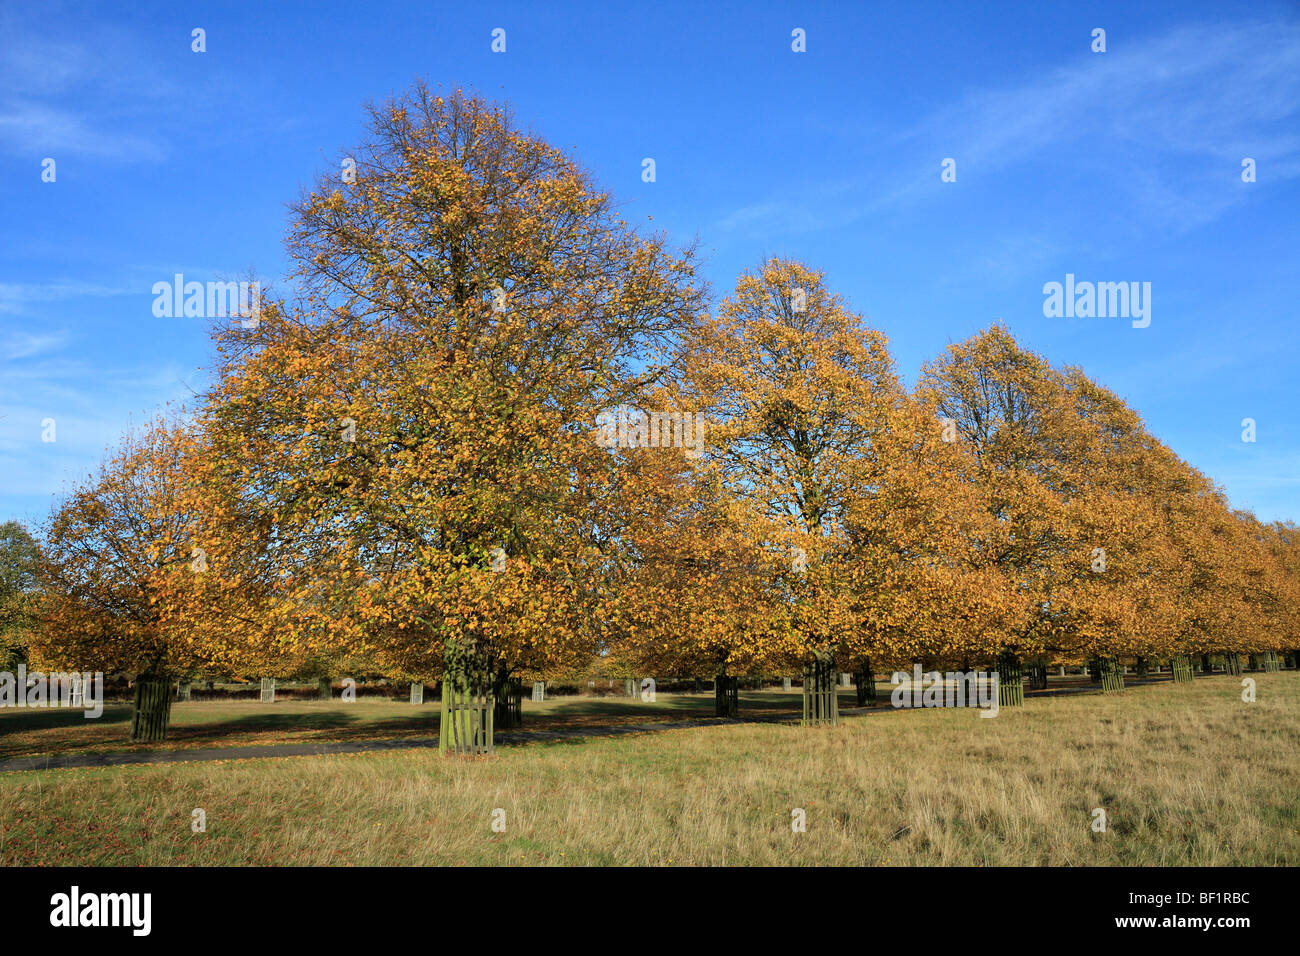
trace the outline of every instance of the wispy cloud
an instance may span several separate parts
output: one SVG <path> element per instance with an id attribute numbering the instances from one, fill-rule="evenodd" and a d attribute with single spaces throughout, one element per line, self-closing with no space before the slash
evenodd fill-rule
<path id="1" fill-rule="evenodd" d="M 1241 159 L 1256 159 L 1260 184 L 1300 175 L 1300 20 L 1189 25 L 1152 38 L 1112 36 L 1109 53 L 1083 53 L 1068 65 L 1055 65 L 1010 84 L 978 88 L 933 111 L 894 138 L 889 149 L 872 151 L 889 159 L 878 175 L 860 175 L 851 182 L 834 182 L 790 200 L 788 190 L 768 201 L 756 202 L 720 219 L 718 229 L 752 234 L 843 225 L 878 211 L 932 202 L 942 195 L 940 160 L 949 156 L 957 160 L 958 184 L 1015 174 L 1016 193 L 1049 201 L 1064 187 L 1051 181 L 1052 170 L 1064 165 L 1071 171 L 1070 193 L 1089 206 L 1090 218 L 1104 217 L 1118 239 L 1133 241 L 1152 232 L 1184 231 L 1212 222 L 1248 195 L 1240 183 Z"/>
<path id="2" fill-rule="evenodd" d="M 134 288 L 91 283 L 75 280 L 66 280 L 47 283 L 29 284 L 0 283 L 0 313 L 22 314 L 26 305 L 34 303 L 46 303 L 79 298 L 99 298 L 147 292 L 147 288 Z"/>

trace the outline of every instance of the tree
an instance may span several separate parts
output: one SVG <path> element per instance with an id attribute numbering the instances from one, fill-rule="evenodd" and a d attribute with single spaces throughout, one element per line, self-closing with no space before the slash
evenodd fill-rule
<path id="1" fill-rule="evenodd" d="M 217 330 L 227 365 L 203 415 L 221 473 L 240 489 L 244 508 L 273 517 L 274 545 L 265 549 L 280 569 L 282 606 L 314 618 L 293 623 L 304 642 L 346 641 L 363 648 L 391 671 L 442 679 L 451 687 L 485 695 L 521 669 L 565 666 L 595 649 L 605 531 L 593 519 L 616 466 L 591 437 L 602 408 L 642 401 L 675 360 L 700 298 L 689 253 L 672 254 L 661 237 L 640 235 L 613 213 L 611 201 L 571 159 L 517 126 L 506 110 L 464 92 L 441 95 L 418 83 L 411 93 L 369 110 L 368 138 L 357 150 L 355 183 L 323 178 L 294 208 L 289 247 L 304 294 L 266 307 L 258 327 Z"/>
<path id="2" fill-rule="evenodd" d="M 0 525 L 0 670 L 14 672 L 18 665 L 28 661 L 27 645 L 34 617 L 41 552 L 37 542 L 20 522 L 11 520 Z"/>
<path id="3" fill-rule="evenodd" d="M 795 261 L 773 258 L 739 278 L 734 294 L 722 302 L 718 315 L 706 324 L 688 364 L 683 389 L 686 402 L 706 411 L 710 428 L 703 468 L 731 500 L 736 523 L 764 576 L 764 618 L 772 623 L 750 638 L 753 656 L 779 667 L 805 667 L 805 691 L 819 696 L 816 719 L 834 719 L 834 677 L 836 654 L 861 657 L 868 645 L 897 636 L 902 621 L 881 608 L 873 588 L 899 559 L 898 541 L 883 542 L 898 515 L 887 516 L 862 504 L 906 497 L 901 485 L 920 474 L 900 465 L 922 426 L 898 380 L 882 333 L 869 328 L 826 288 L 823 274 Z M 914 570 L 920 561 L 911 553 L 904 559 Z"/>
<path id="4" fill-rule="evenodd" d="M 217 540 L 205 535 L 206 520 L 186 463 L 204 456 L 191 431 L 180 419 L 160 418 L 127 435 L 94 475 L 77 487 L 55 508 L 44 536 L 46 545 L 40 573 L 41 593 L 31 650 L 44 661 L 74 669 L 126 674 L 137 683 L 130 736 L 141 741 L 163 739 L 169 722 L 171 683 L 177 674 L 199 667 L 229 668 L 251 659 L 253 647 L 268 655 L 256 638 L 263 633 L 255 599 L 267 584 L 237 535 Z"/>

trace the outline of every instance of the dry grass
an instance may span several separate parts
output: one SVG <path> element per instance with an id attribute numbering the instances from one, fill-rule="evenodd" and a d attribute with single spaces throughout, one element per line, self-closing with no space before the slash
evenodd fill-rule
<path id="1" fill-rule="evenodd" d="M 427 750 L 288 759 L 17 773 L 0 775 L 0 864 L 127 864 L 378 864 L 835 864 L 1296 865 L 1300 859 L 1300 679 L 1285 673 L 1258 676 L 1259 700 L 1243 704 L 1236 681 L 1223 677 L 1129 689 L 1119 696 L 1085 695 L 1032 701 L 1021 711 L 981 720 L 974 711 L 877 712 L 831 728 L 737 725 L 505 748 L 494 758 L 444 759 Z M 1093 807 L 1105 807 L 1111 826 L 1103 835 L 1089 829 Z M 191 809 L 207 810 L 207 833 L 190 832 Z M 791 832 L 791 809 L 807 811 L 807 833 Z M 506 833 L 490 828 L 494 808 L 506 811 Z"/>

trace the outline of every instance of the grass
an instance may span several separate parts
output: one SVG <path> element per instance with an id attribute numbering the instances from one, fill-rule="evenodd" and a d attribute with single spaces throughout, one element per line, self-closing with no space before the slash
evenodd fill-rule
<path id="1" fill-rule="evenodd" d="M 439 704 L 433 698 L 420 705 L 378 698 L 363 698 L 348 704 L 337 698 L 329 700 L 282 700 L 270 705 L 248 700 L 174 703 L 167 738 L 162 744 L 134 743 L 128 739 L 130 707 L 126 702 L 106 703 L 101 717 L 87 720 L 80 710 L 10 708 L 0 709 L 0 759 L 51 754 L 79 754 L 279 744 L 390 739 L 427 738 L 438 734 Z M 714 698 L 710 694 L 659 694 L 654 705 L 624 697 L 556 697 L 540 703 L 524 700 L 525 731 L 629 723 L 683 721 L 714 717 Z M 797 689 L 790 693 L 767 691 L 742 694 L 742 707 L 747 715 L 799 716 L 802 697 Z M 841 705 L 847 708 L 854 703 L 853 693 L 841 694 Z"/>
<path id="2" fill-rule="evenodd" d="M 294 758 L 0 774 L 0 864 L 164 865 L 323 864 L 327 865 L 568 864 L 610 865 L 819 864 L 1295 865 L 1300 862 L 1300 679 L 1284 673 L 1257 675 L 1258 702 L 1242 703 L 1237 680 L 1221 677 L 1129 688 L 1122 696 L 1078 695 L 1039 699 L 988 720 L 969 710 L 877 711 L 828 729 L 740 723 L 619 738 L 593 738 L 506 748 L 489 758 L 442 758 L 427 750 Z M 390 704 L 356 704 L 354 728 L 393 720 Z M 1096 806 L 1108 813 L 1109 831 L 1095 834 L 1090 827 Z M 207 832 L 191 833 L 192 809 L 206 810 Z M 806 811 L 807 833 L 791 832 L 791 810 Z M 505 810 L 505 833 L 492 832 L 496 808 Z"/>

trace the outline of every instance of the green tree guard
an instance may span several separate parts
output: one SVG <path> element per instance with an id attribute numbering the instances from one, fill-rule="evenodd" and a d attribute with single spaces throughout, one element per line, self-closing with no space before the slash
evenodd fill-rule
<path id="1" fill-rule="evenodd" d="M 998 658 L 996 667 L 999 680 L 999 707 L 1024 706 L 1023 665 L 1018 655 L 1010 651 L 1004 651 Z"/>
<path id="2" fill-rule="evenodd" d="M 439 754 L 454 753 L 464 755 L 494 753 L 494 704 L 491 693 L 476 692 L 465 684 L 456 685 L 453 681 L 445 679 L 441 682 L 439 736 Z"/>
<path id="3" fill-rule="evenodd" d="M 838 723 L 838 709 L 837 674 L 833 660 L 823 657 L 819 657 L 805 667 L 803 686 L 803 718 L 801 722 L 802 726 L 825 725 L 834 725 Z"/>
<path id="4" fill-rule="evenodd" d="M 1171 667 L 1174 683 L 1189 683 L 1193 681 L 1192 666 L 1192 662 L 1190 657 L 1185 655 L 1181 655 L 1171 658 Z"/>
<path id="5" fill-rule="evenodd" d="M 178 682 L 176 699 L 178 702 L 191 700 L 192 688 L 192 681 L 183 679 Z"/>
<path id="6" fill-rule="evenodd" d="M 1240 654 L 1236 652 L 1229 652 L 1224 654 L 1224 664 L 1226 673 L 1232 676 L 1239 677 L 1242 673 L 1242 667 Z"/>
<path id="7" fill-rule="evenodd" d="M 501 729 L 512 729 L 522 726 L 522 708 L 523 688 L 521 678 L 507 677 L 499 680 L 494 690 L 494 725 Z"/>
<path id="8" fill-rule="evenodd" d="M 1264 652 L 1264 658 L 1263 663 L 1265 672 L 1278 672 L 1282 669 L 1277 651 L 1271 650 Z"/>
<path id="9" fill-rule="evenodd" d="M 1113 657 L 1101 658 L 1099 664 L 1102 688 L 1104 693 L 1118 693 L 1124 691 L 1124 680 L 1118 659 Z"/>
<path id="10" fill-rule="evenodd" d="M 1135 676 L 1139 679 L 1146 679 L 1149 673 L 1148 660 L 1144 657 L 1139 655 L 1136 659 L 1135 664 Z"/>
<path id="11" fill-rule="evenodd" d="M 130 725 L 130 739 L 134 741 L 157 741 L 164 740 L 169 723 L 172 688 L 171 679 L 165 675 L 140 675 L 135 685 L 132 715 Z"/>
<path id="12" fill-rule="evenodd" d="M 440 697 L 439 751 L 443 754 L 486 754 L 494 752 L 495 705 L 494 688 L 506 678 L 505 671 L 471 643 L 465 644 L 449 640 L 443 645 L 444 668 Z"/>
<path id="13" fill-rule="evenodd" d="M 720 674 L 715 677 L 715 716 L 733 719 L 738 718 L 738 681 L 736 677 Z"/>
<path id="14" fill-rule="evenodd" d="M 317 694 L 319 699 L 326 700 L 331 699 L 331 682 L 329 677 L 320 677 L 317 681 Z"/>

